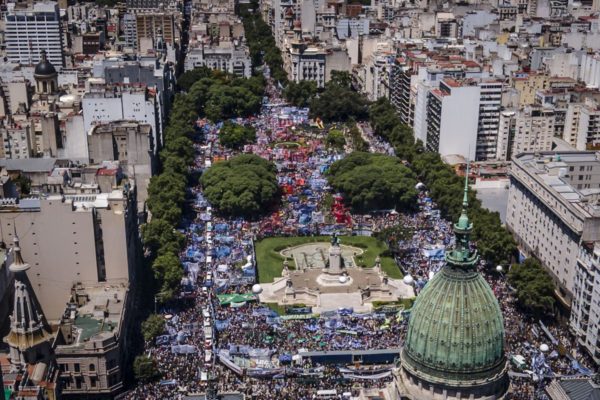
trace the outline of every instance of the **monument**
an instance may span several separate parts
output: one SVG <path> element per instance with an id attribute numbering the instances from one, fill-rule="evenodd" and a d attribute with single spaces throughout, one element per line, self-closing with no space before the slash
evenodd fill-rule
<path id="1" fill-rule="evenodd" d="M 414 298 L 414 289 L 401 280 L 389 278 L 381 269 L 381 261 L 378 256 L 374 265 L 367 268 L 358 267 L 355 258 L 365 253 L 362 249 L 342 244 L 339 237 L 333 234 L 330 243 L 324 242 L 309 243 L 284 249 L 280 254 L 284 257 L 282 276 L 275 279 L 273 283 L 262 284 L 262 291 L 259 296 L 260 302 L 277 303 L 281 305 L 291 305 L 300 304 L 311 307 L 316 312 L 336 310 L 341 307 L 354 309 L 356 311 L 371 311 L 373 301 L 391 302 L 403 298 Z M 294 260 L 295 269 L 291 271 L 289 257 Z"/>

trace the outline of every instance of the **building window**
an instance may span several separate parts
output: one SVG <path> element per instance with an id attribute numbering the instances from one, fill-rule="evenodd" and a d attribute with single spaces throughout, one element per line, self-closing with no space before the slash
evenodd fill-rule
<path id="1" fill-rule="evenodd" d="M 75 363 L 74 366 L 75 373 L 76 372 L 80 372 L 80 365 L 79 363 Z"/>
<path id="2" fill-rule="evenodd" d="M 95 377 L 91 377 L 90 380 L 90 385 L 93 389 L 94 388 L 97 386 L 97 378 Z"/>
<path id="3" fill-rule="evenodd" d="M 94 364 L 90 364 L 89 367 L 89 371 L 94 372 L 95 370 L 95 366 Z"/>

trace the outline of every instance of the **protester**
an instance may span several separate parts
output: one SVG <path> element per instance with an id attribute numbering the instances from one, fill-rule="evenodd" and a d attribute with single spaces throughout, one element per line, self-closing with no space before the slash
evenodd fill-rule
<path id="1" fill-rule="evenodd" d="M 278 89 L 269 80 L 262 111 L 258 117 L 236 120 L 242 124 L 250 124 L 256 129 L 257 143 L 245 146 L 244 152 L 256 154 L 275 163 L 278 181 L 284 194 L 281 206 L 275 213 L 256 221 L 218 217 L 203 196 L 201 186 L 189 189 L 196 200 L 180 227 L 188 242 L 180 257 L 186 273 L 179 299 L 162 307 L 160 312 L 166 319 L 166 331 L 153 341 L 145 344 L 145 352 L 156 361 L 161 375 L 160 381 L 139 385 L 127 395 L 128 399 L 177 399 L 186 394 L 205 392 L 211 385 L 219 391 L 238 391 L 253 399 L 312 399 L 318 390 L 334 389 L 339 393 L 355 393 L 359 387 L 383 387 L 391 382 L 390 366 L 376 379 L 357 379 L 357 375 L 342 372 L 345 365 L 330 366 L 312 365 L 309 360 L 294 358 L 301 351 L 319 351 L 369 349 L 397 349 L 402 346 L 407 326 L 407 314 L 402 312 L 357 314 L 350 310 L 284 319 L 249 296 L 232 303 L 221 300 L 218 295 L 248 294 L 256 280 L 253 240 L 265 237 L 328 234 L 370 234 L 401 227 L 401 234 L 388 237 L 388 243 L 404 273 L 413 275 L 417 293 L 443 265 L 446 248 L 453 246 L 454 236 L 451 223 L 443 219 L 426 190 L 422 190 L 418 198 L 419 211 L 409 215 L 387 210 L 367 215 L 353 215 L 328 187 L 325 174 L 331 163 L 343 157 L 345 152 L 326 148 L 323 130 L 309 126 L 308 110 L 288 106 L 281 100 Z M 518 369 L 511 363 L 513 392 L 509 399 L 544 399 L 543 389 L 551 376 L 586 372 L 584 366 L 592 363 L 577 350 L 576 342 L 565 329 L 549 322 L 545 328 L 519 311 L 504 276 L 487 272 L 482 266 L 482 272 L 499 300 L 505 320 L 507 358 L 517 355 L 525 357 L 528 366 Z M 233 156 L 237 153 L 220 145 L 218 135 L 222 123 L 214 124 L 207 120 L 199 120 L 196 125 L 201 132 L 194 144 L 197 156 L 191 168 L 201 171 L 216 162 Z M 374 135 L 368 124 L 359 124 L 360 132 L 372 152 L 394 155 L 393 147 Z M 255 367 L 266 373 L 268 378 L 251 377 L 249 373 Z M 559 343 L 573 354 L 558 354 Z M 539 350 L 543 342 L 551 349 L 545 355 Z M 325 202 L 333 197 L 333 206 Z"/>

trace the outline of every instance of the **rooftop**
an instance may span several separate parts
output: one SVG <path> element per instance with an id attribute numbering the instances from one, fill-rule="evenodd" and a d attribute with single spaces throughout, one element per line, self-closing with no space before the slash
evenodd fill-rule
<path id="1" fill-rule="evenodd" d="M 565 379 L 552 382 L 546 389 L 548 394 L 552 400 L 600 400 L 600 387 L 590 379 Z"/>
<path id="2" fill-rule="evenodd" d="M 30 158 L 26 159 L 0 159 L 0 167 L 3 167 L 9 171 L 20 171 L 28 173 L 40 172 L 44 172 L 48 173 L 52 171 L 56 163 L 56 159 L 52 158 Z"/>
<path id="3" fill-rule="evenodd" d="M 81 346 L 92 339 L 97 339 L 104 340 L 118 334 L 123 317 L 128 289 L 127 283 L 112 283 L 114 284 L 99 285 L 84 287 L 77 287 L 71 303 L 67 307 L 62 323 L 72 322 L 74 331 L 72 342 L 65 346 Z"/>
<path id="4" fill-rule="evenodd" d="M 584 165 L 593 167 L 592 171 L 587 170 L 585 174 L 597 175 L 600 171 L 600 153 L 589 151 L 567 151 L 563 152 L 523 153 L 513 157 L 513 169 L 517 166 L 526 171 L 549 190 L 559 196 L 562 200 L 571 204 L 577 212 L 586 217 L 600 215 L 600 184 L 592 185 L 588 188 L 578 189 L 572 185 L 570 178 L 570 168 L 575 168 Z"/>

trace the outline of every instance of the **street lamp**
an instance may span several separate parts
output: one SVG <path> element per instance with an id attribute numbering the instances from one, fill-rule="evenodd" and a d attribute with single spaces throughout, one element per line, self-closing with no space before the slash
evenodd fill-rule
<path id="1" fill-rule="evenodd" d="M 258 295 L 262 293 L 263 289 L 261 285 L 257 283 L 252 286 L 252 293 L 258 296 Z"/>

